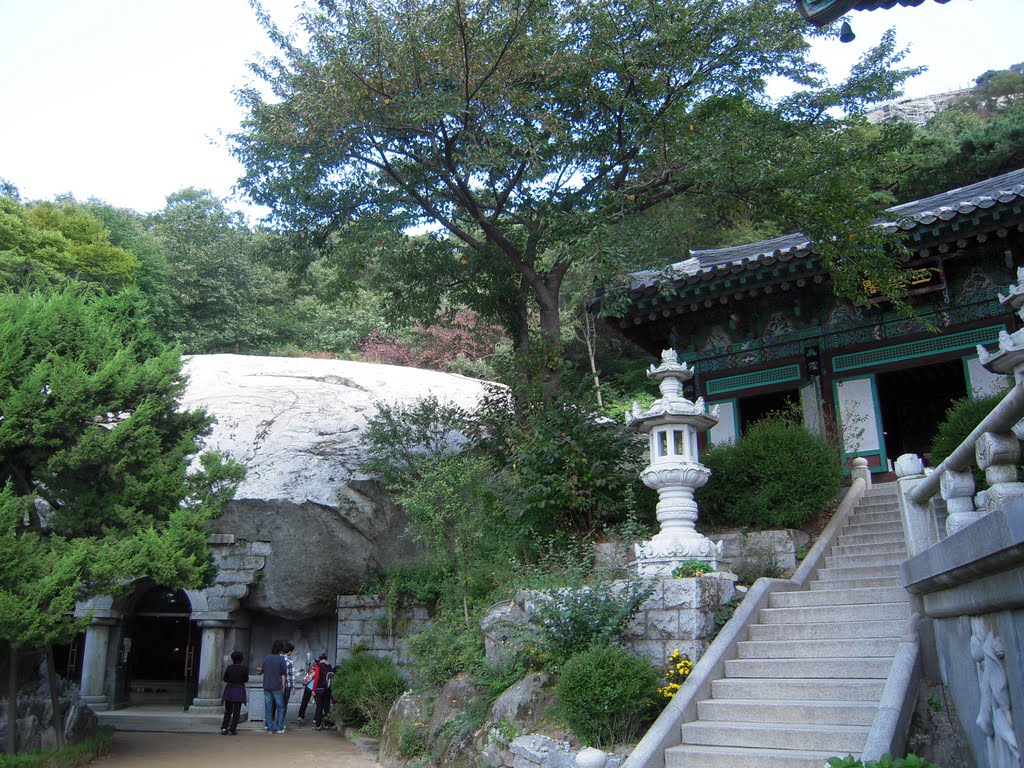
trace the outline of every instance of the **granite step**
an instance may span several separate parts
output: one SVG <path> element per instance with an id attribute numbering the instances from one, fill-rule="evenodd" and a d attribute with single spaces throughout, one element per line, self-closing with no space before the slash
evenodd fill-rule
<path id="1" fill-rule="evenodd" d="M 704 722 L 699 720 L 683 724 L 682 729 L 683 743 L 690 745 L 745 747 L 755 747 L 761 749 L 781 749 L 815 751 L 830 751 L 834 755 L 860 752 L 866 742 L 869 728 L 865 726 L 824 724 L 820 725 L 781 724 L 773 723 Z"/>
<path id="2" fill-rule="evenodd" d="M 790 640 L 843 639 L 881 637 L 897 637 L 901 634 L 904 622 L 901 618 L 889 620 L 864 620 L 837 622 L 831 621 L 770 624 L 765 623 L 751 624 L 748 630 L 748 639 L 752 641 L 763 640 Z"/>
<path id="3" fill-rule="evenodd" d="M 742 722 L 812 724 L 828 724 L 843 723 L 851 725 L 871 726 L 877 712 L 877 704 L 872 701 L 824 701 L 820 699 L 717 699 L 713 698 L 698 702 L 698 720 L 703 721 Z"/>

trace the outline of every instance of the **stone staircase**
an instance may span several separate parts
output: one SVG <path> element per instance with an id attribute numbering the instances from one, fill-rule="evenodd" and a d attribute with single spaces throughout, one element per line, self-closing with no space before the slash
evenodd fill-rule
<path id="1" fill-rule="evenodd" d="M 829 756 L 859 755 L 865 746 L 906 620 L 910 615 L 908 595 L 899 582 L 899 564 L 906 556 L 894 485 L 869 489 L 839 535 L 838 540 L 807 590 L 773 593 L 738 647 L 737 658 L 725 662 L 725 676 L 711 683 L 711 698 L 697 702 L 697 720 L 682 724 L 682 744 L 665 750 L 665 768 L 821 768 Z"/>

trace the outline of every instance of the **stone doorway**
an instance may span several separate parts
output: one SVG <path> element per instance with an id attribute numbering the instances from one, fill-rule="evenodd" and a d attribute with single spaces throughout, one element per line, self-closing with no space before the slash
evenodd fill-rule
<path id="1" fill-rule="evenodd" d="M 117 699 L 134 706 L 150 704 L 187 706 L 195 695 L 196 665 L 199 649 L 199 633 L 193 628 L 191 602 L 183 590 L 172 590 L 158 586 L 151 586 L 138 596 L 132 613 L 125 618 L 115 673 L 115 694 Z"/>

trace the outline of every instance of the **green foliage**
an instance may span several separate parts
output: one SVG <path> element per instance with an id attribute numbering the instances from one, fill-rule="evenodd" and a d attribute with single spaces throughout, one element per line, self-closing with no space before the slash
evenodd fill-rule
<path id="1" fill-rule="evenodd" d="M 265 84 L 244 89 L 240 97 L 248 116 L 233 140 L 235 154 L 247 169 L 241 183 L 256 202 L 269 205 L 282 223 L 329 243 L 334 232 L 357 241 L 342 263 L 349 272 L 363 274 L 357 265 L 375 264 L 404 276 L 402 295 L 422 317 L 444 304 L 467 305 L 504 326 L 520 354 L 540 346 L 546 371 L 553 374 L 560 356 L 562 289 L 572 271 L 598 283 L 630 266 L 636 246 L 659 237 L 625 238 L 611 231 L 687 194 L 701 199 L 783 200 L 792 213 L 810 214 L 830 265 L 850 283 L 859 266 L 881 259 L 870 223 L 879 202 L 868 185 L 883 153 L 892 154 L 883 142 L 848 142 L 860 124 L 834 117 L 837 112 L 858 113 L 867 103 L 894 97 L 905 77 L 891 35 L 864 57 L 847 82 L 826 86 L 807 57 L 806 26 L 791 5 L 768 0 L 723 5 L 719 0 L 541 4 L 510 0 L 453 4 L 354 0 L 321 6 L 301 17 L 303 46 L 260 17 L 281 52 L 253 68 Z M 765 92 L 769 77 L 785 77 L 798 85 L 798 94 L 772 106 Z M 857 242 L 831 243 L 836 231 L 851 232 L 859 222 Z M 401 234 L 416 224 L 434 227 L 415 239 Z"/>
<path id="2" fill-rule="evenodd" d="M 650 663 L 619 647 L 608 645 L 599 645 L 588 649 L 569 659 L 563 668 L 557 689 L 558 707 L 567 724 L 582 741 L 598 747 L 607 747 L 636 740 L 656 712 L 658 674 Z"/>
<path id="3" fill-rule="evenodd" d="M 407 760 L 427 754 L 427 747 L 426 736 L 422 729 L 411 723 L 403 719 L 399 724 L 398 735 L 398 751 L 401 756 Z"/>
<path id="4" fill-rule="evenodd" d="M 837 454 L 825 440 L 783 417 L 774 416 L 755 423 L 737 443 L 714 446 L 702 456 L 702 462 L 712 470 L 711 480 L 696 493 L 703 523 L 716 526 L 739 526 L 756 530 L 798 527 L 810 519 L 836 496 L 842 477 L 842 469 Z"/>
<path id="5" fill-rule="evenodd" d="M 774 555 L 769 552 L 762 552 L 753 554 L 740 560 L 733 565 L 733 570 L 740 584 L 751 585 L 758 579 L 762 577 L 771 578 L 780 578 L 783 574 L 783 570 L 779 565 Z"/>
<path id="6" fill-rule="evenodd" d="M 118 288 L 130 283 L 139 267 L 139 261 L 133 253 L 111 243 L 109 232 L 102 221 L 73 203 L 41 203 L 34 206 L 21 205 L 9 197 L 0 196 L 0 286 L 9 290 L 36 289 L 66 283 L 72 280 L 98 283 L 111 288 Z"/>
<path id="7" fill-rule="evenodd" d="M 1003 398 L 1003 393 L 975 399 L 965 398 L 955 401 L 946 412 L 938 427 L 931 446 L 931 464 L 936 467 L 951 454 L 971 433 Z M 971 465 L 976 485 L 980 488 L 987 487 L 984 474 L 973 459 Z"/>
<path id="8" fill-rule="evenodd" d="M 0 755 L 0 768 L 81 768 L 94 763 L 96 759 L 110 754 L 113 740 L 113 729 L 103 726 L 94 734 L 78 744 L 67 746 L 57 751 L 48 750 L 11 756 L 7 755 Z"/>
<path id="9" fill-rule="evenodd" d="M 66 639 L 76 625 L 67 618 L 76 599 L 128 588 L 133 578 L 148 576 L 167 586 L 202 586 L 213 574 L 205 531 L 207 522 L 219 514 L 243 475 L 241 467 L 208 453 L 195 473 L 186 472 L 211 422 L 205 413 L 178 408 L 185 384 L 178 349 L 164 345 L 148 328 L 136 294 L 109 296 L 70 288 L 58 293 L 0 293 L 0 484 L 0 532 L 10 544 L 11 557 L 0 560 L 0 600 L 5 616 L 0 637 L 19 647 Z"/>
<path id="10" fill-rule="evenodd" d="M 423 544 L 429 558 L 444 564 L 456 578 L 461 594 L 464 622 L 470 626 L 472 598 L 482 592 L 489 593 L 494 586 L 487 581 L 487 570 L 478 568 L 480 563 L 488 561 L 488 549 L 502 551 L 501 530 L 505 512 L 498 504 L 489 482 L 491 471 L 489 464 L 483 459 L 463 456 L 452 456 L 438 463 L 425 467 L 419 481 L 407 488 L 398 499 L 409 518 L 412 537 Z M 485 582 L 482 590 L 479 583 L 482 578 Z"/>
<path id="11" fill-rule="evenodd" d="M 550 592 L 537 594 L 533 601 L 537 624 L 537 635 L 541 656 L 550 670 L 557 671 L 575 655 L 593 647 L 610 644 L 618 640 L 645 601 L 650 597 L 654 589 L 653 583 L 643 584 L 632 580 L 620 587 L 608 580 L 599 579 L 587 584 Z"/>
<path id="12" fill-rule="evenodd" d="M 891 754 L 887 753 L 880 759 L 865 762 L 848 754 L 845 758 L 837 757 L 828 758 L 827 765 L 831 768 L 938 768 L 936 765 L 912 753 L 903 758 L 893 758 Z"/>
<path id="13" fill-rule="evenodd" d="M 637 478 L 644 463 L 644 444 L 621 423 L 613 422 L 580 404 L 585 400 L 568 395 L 553 400 L 529 399 L 516 409 L 509 402 L 493 401 L 478 416 L 488 437 L 483 447 L 503 472 L 506 503 L 515 516 L 515 524 L 523 536 L 545 536 L 560 532 L 591 534 L 602 528 L 628 519 L 640 504 L 653 502 L 650 495 Z"/>
<path id="14" fill-rule="evenodd" d="M 713 621 L 716 627 L 716 635 L 727 622 L 732 619 L 736 609 L 742 601 L 744 595 L 738 594 L 733 596 L 730 600 L 722 604 L 715 612 L 713 616 Z"/>
<path id="15" fill-rule="evenodd" d="M 714 570 L 707 562 L 700 560 L 693 559 L 683 561 L 673 569 L 672 576 L 676 578 L 684 578 L 699 577 Z"/>
<path id="16" fill-rule="evenodd" d="M 251 352 L 267 351 L 280 337 L 286 292 L 283 278 L 259 263 L 255 257 L 257 242 L 238 214 L 232 214 L 207 190 L 202 191 L 189 188 L 170 195 L 165 209 L 158 216 L 152 229 L 170 267 L 165 289 L 172 299 L 173 312 L 167 319 L 167 331 L 188 353 Z"/>
<path id="17" fill-rule="evenodd" d="M 462 409 L 448 403 L 442 403 L 434 396 L 428 396 L 411 405 L 378 403 L 376 414 L 368 420 L 367 426 L 360 439 L 366 451 L 365 471 L 374 476 L 386 487 L 396 489 L 410 486 L 421 477 L 426 468 L 455 454 L 465 442 L 465 434 L 468 430 L 468 414 Z"/>
<path id="18" fill-rule="evenodd" d="M 405 682 L 391 660 L 361 652 L 353 655 L 338 664 L 335 671 L 332 692 L 340 716 L 343 721 L 356 724 L 369 735 L 378 737 L 393 703 L 405 692 Z"/>
<path id="19" fill-rule="evenodd" d="M 483 640 L 477 627 L 468 628 L 460 622 L 435 622 L 407 638 L 407 647 L 416 664 L 416 675 L 418 684 L 425 688 L 440 687 L 457 675 L 477 667 L 483 657 Z"/>

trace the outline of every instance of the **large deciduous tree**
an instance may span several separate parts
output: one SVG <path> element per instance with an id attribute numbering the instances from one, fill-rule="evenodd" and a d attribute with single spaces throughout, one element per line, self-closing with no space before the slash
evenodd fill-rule
<path id="1" fill-rule="evenodd" d="M 771 185 L 808 198 L 825 172 L 830 206 L 807 207 L 806 215 L 842 210 L 851 231 L 866 232 L 876 206 L 859 205 L 867 197 L 860 170 L 845 176 L 847 166 L 874 160 L 840 148 L 843 131 L 835 110 L 856 111 L 869 100 L 891 97 L 908 71 L 895 69 L 891 36 L 864 60 L 845 84 L 825 88 L 808 59 L 804 25 L 788 0 L 341 0 L 321 2 L 303 14 L 302 42 L 284 35 L 252 0 L 281 53 L 253 67 L 264 84 L 240 91 L 248 115 L 232 146 L 247 170 L 241 182 L 257 202 L 271 206 L 279 222 L 316 233 L 377 227 L 399 232 L 420 224 L 434 228 L 433 248 L 422 243 L 397 254 L 424 281 L 477 293 L 475 307 L 504 323 L 522 353 L 530 347 L 530 313 L 536 312 L 546 363 L 555 362 L 560 338 L 559 296 L 568 272 L 583 261 L 608 259 L 619 270 L 630 247 L 598 248 L 593 234 L 611 223 L 626 221 L 683 195 L 747 195 L 714 161 L 730 148 L 722 144 L 753 131 L 765 132 L 766 142 L 748 135 L 742 146 L 742 179 L 755 179 L 761 200 Z M 802 89 L 783 103 L 770 104 L 765 87 L 771 77 L 787 78 Z M 831 263 L 868 263 L 862 245 L 849 241 L 828 257 Z M 782 173 L 796 157 L 800 178 Z M 839 167 L 822 167 L 822 160 L 841 162 Z"/>

